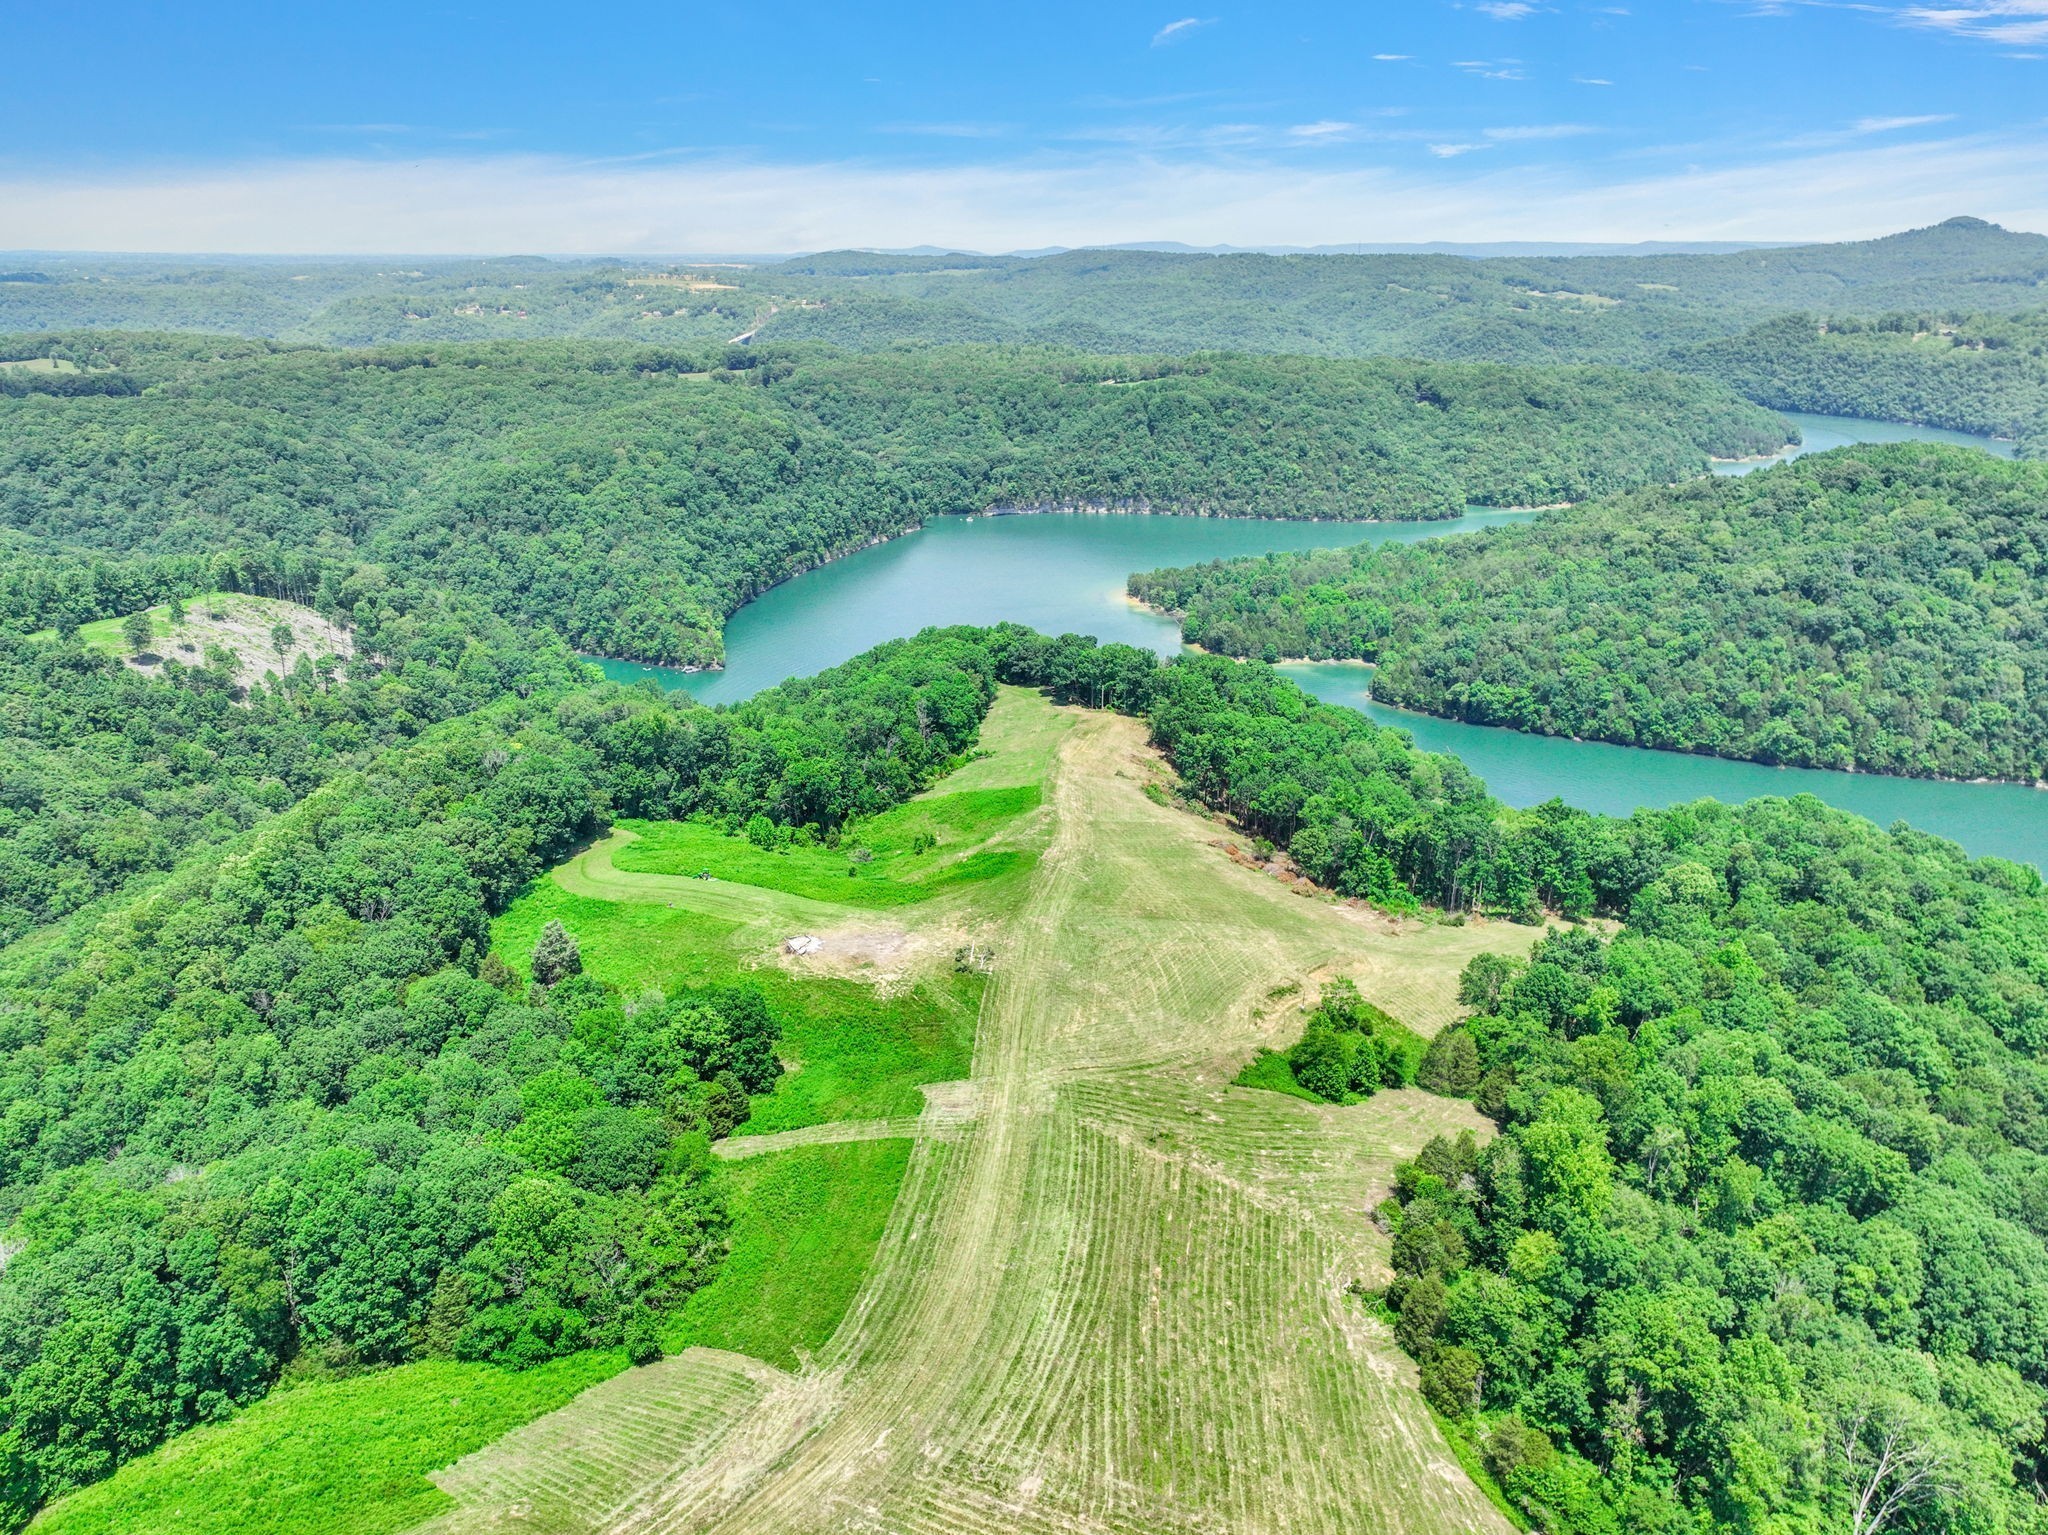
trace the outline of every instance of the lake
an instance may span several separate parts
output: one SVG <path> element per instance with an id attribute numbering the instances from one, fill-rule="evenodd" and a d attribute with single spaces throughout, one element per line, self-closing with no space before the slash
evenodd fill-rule
<path id="1" fill-rule="evenodd" d="M 813 674 L 885 641 L 933 625 L 1015 621 L 1048 633 L 1078 632 L 1171 654 L 1179 648 L 1178 625 L 1127 600 L 1124 583 L 1132 571 L 1281 550 L 1414 541 L 1523 520 L 1528 513 L 1476 511 L 1454 521 L 1373 525 L 1080 513 L 944 518 L 913 534 L 853 554 L 776 587 L 739 610 L 726 626 L 727 669 L 696 674 L 608 659 L 597 663 L 614 680 L 652 679 L 711 703 L 738 701 L 789 677 Z M 1505 802 L 1523 807 L 1557 797 L 1590 810 L 1617 814 L 1710 796 L 1725 802 L 1804 792 L 1884 824 L 1900 819 L 1955 840 L 1974 853 L 1994 853 L 2048 867 L 2048 792 L 2012 785 L 1957 784 L 1758 765 L 1715 758 L 1532 735 L 1391 710 L 1370 702 L 1366 666 L 1313 663 L 1282 668 L 1309 692 L 1410 732 L 1424 749 L 1458 754 Z M 1811 452 L 1860 440 L 1940 440 L 2010 450 L 2009 446 L 1944 431 L 1793 415 Z"/>

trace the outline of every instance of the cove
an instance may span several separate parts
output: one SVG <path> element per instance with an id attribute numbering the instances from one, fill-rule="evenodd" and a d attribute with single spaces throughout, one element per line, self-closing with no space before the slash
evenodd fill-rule
<path id="1" fill-rule="evenodd" d="M 1793 412 L 1779 412 L 1800 431 L 1801 442 L 1768 459 L 1716 463 L 1712 471 L 1719 475 L 1742 475 L 1810 454 L 1861 443 L 1924 441 L 1974 447 L 2011 460 L 2017 452 L 2012 442 L 1940 428 L 1858 420 L 1853 418 Z"/>
<path id="2" fill-rule="evenodd" d="M 1414 541 L 1518 521 L 1530 514 L 1476 510 L 1463 518 L 1435 523 L 1356 524 L 1105 514 L 1047 514 L 943 518 L 912 534 L 847 556 L 773 588 L 738 611 L 726 626 L 727 669 L 700 674 L 607 659 L 596 664 L 614 680 L 650 679 L 710 703 L 738 701 L 788 678 L 816 673 L 880 643 L 934 625 L 1016 621 L 1050 634 L 1076 632 L 1172 654 L 1179 648 L 1178 625 L 1127 600 L 1124 583 L 1132 571 L 1281 550 Z M 1972 854 L 1995 854 L 2048 867 L 2048 792 L 2018 786 L 1946 783 L 1806 769 L 1781 769 L 1715 758 L 1526 734 L 1388 709 L 1369 701 L 1365 666 L 1310 664 L 1282 668 L 1302 686 L 1325 701 L 1362 709 L 1378 722 L 1407 731 L 1427 750 L 1457 754 L 1503 802 L 1524 807 L 1553 798 L 1612 815 L 1708 797 L 1732 804 L 1761 795 L 1807 794 L 1885 825 L 1899 819 L 1956 841 Z M 1855 422 L 1846 418 L 1795 416 L 1809 452 L 1871 439 L 1956 441 L 2011 452 L 2007 445 L 1931 429 Z"/>

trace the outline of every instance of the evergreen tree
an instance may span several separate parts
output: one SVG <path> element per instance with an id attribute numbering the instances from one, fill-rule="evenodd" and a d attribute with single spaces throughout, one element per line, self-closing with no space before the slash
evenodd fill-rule
<path id="1" fill-rule="evenodd" d="M 552 987 L 568 977 L 581 973 L 582 967 L 578 945 L 559 920 L 551 920 L 544 928 L 532 953 L 531 972 L 534 983 L 543 987 Z"/>

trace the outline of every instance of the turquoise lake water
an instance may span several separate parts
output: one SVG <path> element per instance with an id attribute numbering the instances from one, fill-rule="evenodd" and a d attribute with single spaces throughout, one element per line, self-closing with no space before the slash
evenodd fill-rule
<path id="1" fill-rule="evenodd" d="M 1278 550 L 1414 541 L 1521 520 L 1529 513 L 1476 512 L 1453 522 L 1371 525 L 1125 515 L 1051 514 L 941 519 L 923 530 L 843 558 L 772 589 L 737 612 L 726 627 L 727 669 L 696 674 L 611 660 L 598 663 L 614 679 L 650 678 L 712 703 L 737 701 L 787 678 L 815 673 L 883 641 L 933 625 L 1016 621 L 1051 634 L 1077 632 L 1172 653 L 1179 648 L 1178 625 L 1127 600 L 1124 582 L 1133 571 Z M 1283 669 L 1309 692 L 1410 732 L 1424 749 L 1458 754 L 1504 802 L 1525 806 L 1558 797 L 1586 809 L 1617 814 L 1705 797 L 1734 802 L 1766 794 L 1808 793 L 1884 824 L 1900 819 L 1955 840 L 1975 854 L 1993 853 L 2048 867 L 2048 792 L 2010 785 L 1957 784 L 1757 765 L 1714 758 L 1525 734 L 1386 709 L 1370 701 L 1368 667 L 1311 663 Z M 2010 446 L 1949 432 L 1795 415 L 1808 451 L 1876 440 L 1939 440 L 1973 444 L 2010 454 Z M 1758 465 L 1722 466 L 1738 473 Z"/>

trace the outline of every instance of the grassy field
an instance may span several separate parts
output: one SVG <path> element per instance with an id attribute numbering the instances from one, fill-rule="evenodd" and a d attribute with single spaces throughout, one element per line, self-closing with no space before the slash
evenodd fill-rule
<path id="1" fill-rule="evenodd" d="M 1035 787 L 1017 786 L 924 797 L 855 826 L 837 850 L 818 846 L 763 850 L 744 838 L 701 823 L 623 822 L 636 838 L 614 856 L 615 867 L 625 871 L 675 875 L 708 874 L 715 878 L 869 910 L 920 903 L 966 886 L 1023 872 L 1030 866 L 1031 854 L 1018 848 L 985 849 L 983 845 L 1040 804 Z M 865 862 L 853 856 L 856 850 L 869 855 Z"/>
<path id="2" fill-rule="evenodd" d="M 41 1535 L 132 1535 L 140 1530 L 207 1535 L 379 1535 L 404 1530 L 452 1506 L 426 1474 L 563 1405 L 626 1366 L 621 1352 L 584 1353 L 520 1374 L 482 1365 L 423 1363 L 344 1380 L 280 1390 L 226 1422 L 193 1430 L 97 1484 L 51 1506 L 32 1526 Z"/>
<path id="3" fill-rule="evenodd" d="M 0 360 L 0 368 L 23 373 L 59 373 L 74 374 L 82 371 L 77 363 L 68 359 L 42 357 L 38 358 Z"/>
<path id="4" fill-rule="evenodd" d="M 426 1475 L 555 1410 L 626 1368 L 621 1352 L 585 1352 L 521 1374 L 488 1366 L 430 1362 L 279 1391 L 224 1423 L 195 1430 L 123 1468 L 115 1477 L 53 1505 L 34 1526 L 40 1535 L 122 1535 L 142 1529 L 210 1535 L 388 1535 L 449 1512 L 453 1503 Z M 901 1139 L 807 1147 L 730 1165 L 726 1171 L 734 1218 L 730 1252 L 717 1277 L 674 1317 L 665 1340 L 673 1352 L 704 1344 L 790 1367 L 829 1340 L 872 1262 L 908 1161 L 909 1143 Z M 616 1389 L 645 1392 L 645 1382 Z"/>
<path id="5" fill-rule="evenodd" d="M 1398 1162 L 1438 1132 L 1488 1127 L 1466 1104 L 1404 1089 L 1340 1107 L 1230 1085 L 1259 1048 L 1292 1042 L 1302 996 L 1335 974 L 1353 977 L 1365 998 L 1428 1032 L 1455 1015 L 1456 974 L 1473 952 L 1527 949 L 1529 928 L 1413 924 L 1299 895 L 1227 858 L 1213 824 L 1164 806 L 1143 791 L 1160 774 L 1133 721 L 1010 702 L 1009 729 L 1035 708 L 1058 755 L 1032 835 L 1050 837 L 993 930 L 994 963 L 973 1052 L 973 1119 L 915 1140 L 882 1240 L 843 1322 L 804 1367 L 722 1395 L 719 1422 L 658 1449 L 639 1425 L 682 1399 L 640 1382 L 602 1388 L 490 1453 L 490 1493 L 460 1530 L 529 1499 L 529 1529 L 564 1535 L 605 1530 L 771 1532 L 884 1530 L 953 1535 L 1094 1531 L 1445 1532 L 1507 1528 L 1438 1431 L 1384 1325 L 1350 1299 L 1351 1283 L 1384 1278 L 1385 1241 L 1366 1217 Z M 677 880 L 671 896 L 748 932 L 830 920 L 831 910 L 799 890 L 720 894 L 726 882 Z M 887 913 L 907 924 L 964 920 L 949 896 Z M 622 1435 L 631 1448 L 582 1460 L 538 1447 L 609 1444 Z M 783 1158 L 823 1153 L 818 1146 L 758 1158 L 764 1180 Z M 1016 766 L 990 761 L 968 767 L 990 780 Z M 1004 786 L 952 780 L 944 793 Z M 655 886 L 612 885 L 652 901 Z"/>
<path id="6" fill-rule="evenodd" d="M 1014 688 L 1003 692 L 981 733 L 980 754 L 931 791 L 859 828 L 864 844 L 882 850 L 856 880 L 845 877 L 845 853 L 814 849 L 771 854 L 701 825 L 637 822 L 538 881 L 493 926 L 494 947 L 521 970 L 543 925 L 558 919 L 577 937 L 586 970 L 631 997 L 745 977 L 762 986 L 785 1023 L 780 1052 L 789 1068 L 773 1093 L 757 1100 L 745 1134 L 769 1134 L 836 1120 L 916 1115 L 924 1105 L 920 1086 L 967 1076 L 985 978 L 951 965 L 955 943 L 975 937 L 962 912 L 982 923 L 1020 898 L 1045 833 L 1040 786 L 1070 719 Z M 853 934 L 844 948 L 858 954 L 860 939 L 896 936 L 869 927 L 873 906 L 812 895 L 813 882 L 835 896 L 896 886 L 913 890 L 914 913 L 887 914 L 907 922 L 902 969 L 886 987 L 855 964 L 843 974 L 777 963 L 781 940 L 803 931 Z M 945 880 L 946 871 L 978 857 L 1018 878 Z M 933 850 L 912 854 L 909 844 L 920 830 L 940 838 Z M 691 877 L 711 865 L 716 878 Z"/>
<path id="7" fill-rule="evenodd" d="M 727 1165 L 735 1212 L 732 1252 L 712 1283 L 692 1296 L 675 1316 L 664 1340 L 673 1351 L 698 1344 L 743 1354 L 789 1369 L 827 1344 L 864 1278 L 884 1230 L 908 1164 L 911 1143 L 900 1138 L 874 1141 L 806 1146 Z"/>
<path id="8" fill-rule="evenodd" d="M 653 901 L 615 900 L 572 894 L 556 880 L 543 880 L 494 924 L 494 944 L 509 962 L 522 967 L 544 923 L 558 918 L 577 938 L 587 972 L 619 987 L 627 997 L 746 978 L 761 986 L 785 1025 L 778 1051 L 788 1068 L 772 1094 L 754 1100 L 754 1116 L 741 1133 L 768 1134 L 832 1120 L 914 1115 L 922 1108 L 921 1084 L 963 1078 L 969 1070 L 975 1014 L 985 980 L 977 975 L 938 970 L 892 996 L 853 979 L 792 974 L 757 959 L 752 924 Z"/>

